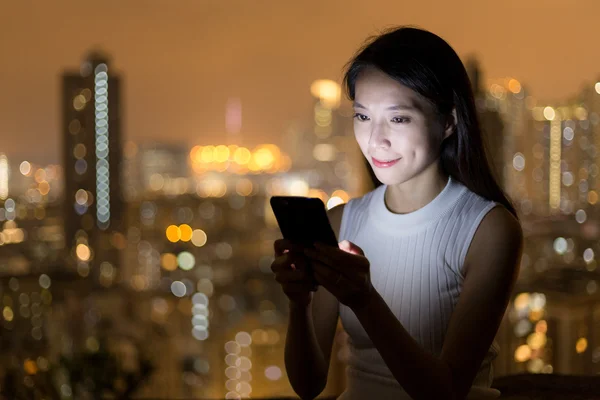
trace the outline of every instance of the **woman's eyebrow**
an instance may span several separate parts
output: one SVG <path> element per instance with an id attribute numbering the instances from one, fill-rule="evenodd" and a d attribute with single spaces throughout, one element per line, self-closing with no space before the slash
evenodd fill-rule
<path id="1" fill-rule="evenodd" d="M 397 104 L 399 105 L 394 105 L 387 108 L 387 110 L 404 110 L 415 111 L 419 111 L 419 108 L 413 105 L 401 104 Z M 353 104 L 355 108 L 367 109 L 368 108 L 358 102 L 354 102 Z"/>

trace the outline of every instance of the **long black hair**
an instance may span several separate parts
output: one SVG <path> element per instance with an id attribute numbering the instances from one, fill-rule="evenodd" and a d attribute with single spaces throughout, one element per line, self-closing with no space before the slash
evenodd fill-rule
<path id="1" fill-rule="evenodd" d="M 450 117 L 454 108 L 456 112 L 456 131 L 443 141 L 440 154 L 441 166 L 446 173 L 475 193 L 485 198 L 503 204 L 517 219 L 518 216 L 514 206 L 497 182 L 488 162 L 476 109 L 472 87 L 466 70 L 458 55 L 446 41 L 431 32 L 410 26 L 404 26 L 387 30 L 377 36 L 368 39 L 346 66 L 343 81 L 347 96 L 354 102 L 355 96 L 355 85 L 360 73 L 367 67 L 374 67 L 380 70 L 401 84 L 411 89 L 432 103 L 440 116 Z M 368 162 L 366 162 L 371 177 L 376 187 L 381 184 L 375 176 Z"/>

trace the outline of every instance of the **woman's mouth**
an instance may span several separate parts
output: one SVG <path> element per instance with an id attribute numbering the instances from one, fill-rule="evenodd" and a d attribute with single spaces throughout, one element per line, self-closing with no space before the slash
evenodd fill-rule
<path id="1" fill-rule="evenodd" d="M 379 160 L 373 157 L 372 158 L 373 163 L 376 167 L 381 168 L 385 168 L 390 167 L 396 164 L 401 158 L 389 160 Z"/>

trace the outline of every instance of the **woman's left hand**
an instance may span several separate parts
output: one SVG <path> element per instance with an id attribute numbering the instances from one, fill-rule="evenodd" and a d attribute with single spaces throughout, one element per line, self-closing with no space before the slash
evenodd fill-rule
<path id="1" fill-rule="evenodd" d="M 368 303 L 374 291 L 370 277 L 370 264 L 361 248 L 349 241 L 345 240 L 339 243 L 339 248 L 315 242 L 315 249 L 305 248 L 305 255 L 310 259 L 315 278 L 320 285 L 324 287 L 343 304 L 353 309 L 360 308 Z"/>

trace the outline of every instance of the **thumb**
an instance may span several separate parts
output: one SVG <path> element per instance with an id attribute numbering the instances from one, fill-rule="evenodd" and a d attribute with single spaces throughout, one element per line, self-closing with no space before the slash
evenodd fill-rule
<path id="1" fill-rule="evenodd" d="M 343 250 L 350 253 L 358 255 L 363 255 L 364 257 L 364 253 L 363 251 L 360 247 L 353 243 L 347 240 L 343 240 L 343 241 L 339 243 L 339 247 Z"/>

